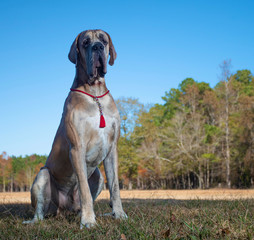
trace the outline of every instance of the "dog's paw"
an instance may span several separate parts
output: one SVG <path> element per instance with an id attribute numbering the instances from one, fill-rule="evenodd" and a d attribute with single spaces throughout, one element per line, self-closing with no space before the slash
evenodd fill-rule
<path id="1" fill-rule="evenodd" d="M 90 229 L 96 226 L 98 224 L 95 222 L 91 223 L 82 223 L 81 222 L 80 227 L 81 231 L 85 226 L 85 228 Z"/>
<path id="2" fill-rule="evenodd" d="M 37 222 L 39 220 L 35 219 L 33 219 L 31 220 L 23 221 L 22 224 L 33 224 Z"/>
<path id="3" fill-rule="evenodd" d="M 112 211 L 112 216 L 116 219 L 120 219 L 125 220 L 123 219 L 128 219 L 128 218 L 127 214 L 123 211 L 115 212 L 117 211 L 113 212 Z"/>
<path id="4" fill-rule="evenodd" d="M 80 229 L 83 229 L 84 227 L 88 229 L 95 227 L 97 224 L 96 225 L 95 215 L 93 214 L 91 215 L 89 217 L 89 215 L 85 217 L 86 216 L 82 216 L 81 218 Z"/>

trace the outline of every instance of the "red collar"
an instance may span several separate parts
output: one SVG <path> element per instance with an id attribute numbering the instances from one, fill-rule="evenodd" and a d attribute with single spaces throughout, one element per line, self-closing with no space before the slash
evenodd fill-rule
<path id="1" fill-rule="evenodd" d="M 109 89 L 108 91 L 105 91 L 107 92 L 102 95 L 98 96 L 96 96 L 92 95 L 81 90 L 75 89 L 69 89 L 72 91 L 80 92 L 89 96 L 93 98 L 101 98 L 108 94 L 109 93 Z"/>
<path id="2" fill-rule="evenodd" d="M 78 92 L 85 94 L 93 98 L 96 102 L 98 106 L 100 114 L 100 123 L 99 127 L 102 128 L 106 127 L 106 123 L 103 115 L 102 108 L 102 107 L 98 99 L 103 97 L 109 93 L 109 90 L 105 93 L 103 95 L 97 96 L 92 95 L 81 90 L 75 89 L 70 89 L 71 91 Z"/>

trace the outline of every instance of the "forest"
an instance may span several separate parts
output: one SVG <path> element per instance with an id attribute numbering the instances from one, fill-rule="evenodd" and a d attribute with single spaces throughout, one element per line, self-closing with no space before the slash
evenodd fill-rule
<path id="1" fill-rule="evenodd" d="M 212 89 L 207 82 L 198 82 L 191 78 L 184 79 L 177 88 L 168 89 L 162 97 L 164 104 L 144 105 L 138 99 L 122 97 L 116 100 L 121 119 L 121 133 L 118 146 L 119 162 L 119 172 L 120 188 L 125 189 L 205 189 L 217 187 L 232 188 L 251 188 L 254 184 L 254 77 L 249 70 L 239 70 L 234 73 L 231 72 L 231 62 L 227 60 L 220 65 L 221 73 L 218 83 Z M 48 157 L 35 154 L 28 156 L 10 156 L 4 151 L 0 156 L 0 191 L 29 191 L 36 175 Z M 99 167 L 104 174 L 103 164 Z"/>

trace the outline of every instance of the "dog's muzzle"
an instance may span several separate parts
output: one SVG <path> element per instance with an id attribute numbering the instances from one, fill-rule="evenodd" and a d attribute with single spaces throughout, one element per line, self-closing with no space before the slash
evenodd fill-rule
<path id="1" fill-rule="evenodd" d="M 91 71 L 89 74 L 89 80 L 92 81 L 97 78 L 100 77 L 104 77 L 107 72 L 107 65 L 106 58 L 104 50 L 104 46 L 102 43 L 98 42 L 94 44 L 91 49 L 92 53 L 91 65 Z"/>

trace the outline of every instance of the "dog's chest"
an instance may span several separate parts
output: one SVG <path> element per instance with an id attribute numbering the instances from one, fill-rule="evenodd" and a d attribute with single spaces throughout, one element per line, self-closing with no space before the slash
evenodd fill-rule
<path id="1" fill-rule="evenodd" d="M 99 121 L 95 118 L 91 118 L 91 123 L 93 131 L 90 137 L 90 140 L 87 145 L 86 158 L 87 165 L 92 167 L 96 167 L 99 163 L 105 159 L 111 149 L 113 143 L 114 135 L 114 129 L 112 126 L 113 121 L 112 120 L 107 118 L 106 123 L 106 127 L 104 128 L 99 128 Z"/>
<path id="2" fill-rule="evenodd" d="M 75 119 L 78 134 L 80 138 L 83 151 L 85 151 L 85 159 L 88 168 L 93 168 L 97 166 L 102 161 L 106 158 L 110 151 L 115 140 L 116 132 L 117 119 L 109 114 L 105 113 L 104 116 L 106 124 L 106 127 L 100 129 L 100 117 L 99 113 L 88 116 L 86 114 L 80 113 L 78 118 Z"/>

